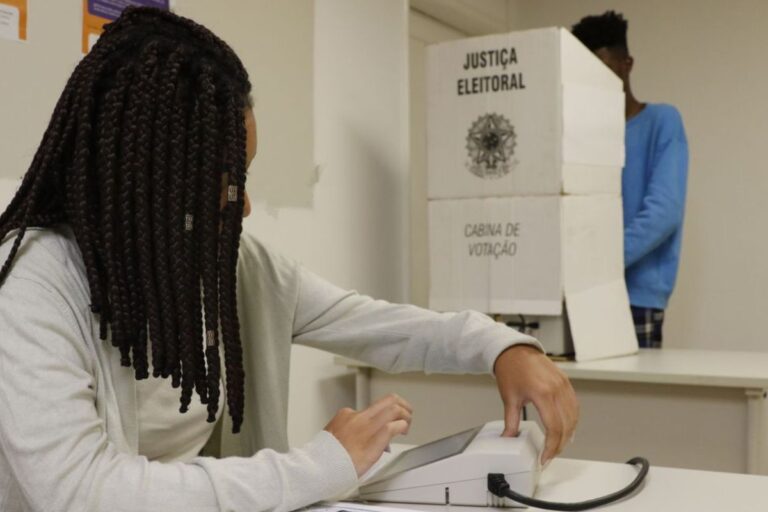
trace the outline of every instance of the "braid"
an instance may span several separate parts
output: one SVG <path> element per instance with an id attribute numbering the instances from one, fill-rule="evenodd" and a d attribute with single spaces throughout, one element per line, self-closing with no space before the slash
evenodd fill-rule
<path id="1" fill-rule="evenodd" d="M 232 76 L 232 82 L 245 90 L 239 91 L 243 94 L 247 94 L 250 89 L 248 74 L 239 58 L 229 45 L 205 27 L 190 19 L 181 17 L 169 12 L 138 8 L 128 8 L 123 13 L 119 23 L 113 23 L 106 26 L 106 32 L 113 31 L 119 32 L 132 28 L 150 25 L 155 29 L 171 34 L 180 29 L 189 33 L 194 39 L 202 41 L 207 50 L 213 53 L 213 60 L 225 67 L 226 74 Z"/>
<path id="2" fill-rule="evenodd" d="M 169 147 L 171 152 L 169 162 L 168 212 L 169 230 L 168 266 L 171 272 L 172 289 L 178 291 L 175 303 L 175 315 L 178 332 L 174 336 L 174 362 L 178 361 L 176 368 L 171 369 L 174 380 L 181 379 L 180 412 L 187 412 L 195 385 L 194 376 L 204 365 L 196 366 L 194 355 L 198 351 L 202 359 L 202 349 L 198 341 L 200 331 L 192 331 L 193 318 L 200 315 L 191 315 L 190 287 L 185 285 L 189 283 L 191 268 L 185 250 L 184 237 L 187 230 L 187 220 L 184 213 L 185 165 L 190 165 L 187 159 L 186 137 L 188 135 L 183 103 L 185 91 L 167 88 L 167 97 L 163 100 L 170 105 L 170 117 Z M 185 56 L 185 51 L 180 49 L 169 58 L 169 72 L 171 83 L 176 84 L 181 64 Z M 197 311 L 201 311 L 198 304 Z"/>
<path id="3" fill-rule="evenodd" d="M 17 228 L 18 232 L 15 238 L 11 249 L 8 257 L 0 270 L 0 277 L 3 282 L 8 274 L 9 274 L 12 263 L 17 253 L 27 228 L 26 224 L 22 224 Z"/>
<path id="4" fill-rule="evenodd" d="M 216 166 L 220 135 L 217 130 L 219 114 L 216 107 L 216 91 L 210 66 L 205 65 L 201 67 L 200 82 L 200 98 L 203 132 L 200 191 L 201 198 L 198 218 L 202 222 L 201 270 L 204 298 L 203 302 L 206 349 L 205 353 L 208 365 L 208 422 L 214 422 L 220 393 L 220 361 L 218 345 L 218 264 L 219 199 L 221 195 L 221 180 Z"/>
<path id="5" fill-rule="evenodd" d="M 227 154 L 229 174 L 229 187 L 234 187 L 236 193 L 234 202 L 228 191 L 228 202 L 223 211 L 220 254 L 221 261 L 220 294 L 220 303 L 222 332 L 225 345 L 225 360 L 227 380 L 227 399 L 233 422 L 233 431 L 238 432 L 243 419 L 244 399 L 244 379 L 242 359 L 242 351 L 239 334 L 239 321 L 237 313 L 236 282 L 236 269 L 244 201 L 244 189 L 246 165 L 245 146 L 246 133 L 241 107 L 231 96 L 227 111 L 228 126 L 227 138 L 230 142 L 227 147 Z"/>
<path id="6" fill-rule="evenodd" d="M 134 367 L 136 379 L 149 378 L 150 354 L 154 377 L 171 377 L 171 385 L 180 388 L 180 412 L 188 410 L 194 392 L 207 407 L 208 421 L 216 420 L 222 381 L 219 343 L 223 346 L 227 404 L 233 418 L 233 431 L 238 432 L 244 419 L 244 376 L 236 291 L 236 265 L 241 231 L 245 174 L 245 129 L 242 110 L 247 107 L 250 88 L 247 71 L 229 46 L 201 25 L 171 13 L 148 8 L 127 8 L 119 19 L 108 25 L 92 50 L 73 71 L 57 103 L 34 158 L 11 204 L 0 216 L 0 241 L 17 229 L 7 258 L 0 267 L 0 286 L 13 269 L 28 227 L 66 225 L 75 237 L 88 283 L 91 312 L 99 317 L 99 335 L 119 351 L 121 364 Z M 219 203 L 224 172 L 237 192 L 221 211 Z"/>
<path id="7" fill-rule="evenodd" d="M 146 307 L 150 343 L 152 356 L 153 376 L 160 377 L 164 366 L 165 349 L 163 332 L 160 316 L 160 307 L 157 295 L 153 254 L 153 229 L 151 211 L 151 190 L 152 182 L 150 174 L 150 136 L 153 130 L 156 103 L 152 101 L 155 91 L 157 64 L 157 45 L 153 44 L 146 47 L 147 57 L 136 88 L 142 105 L 137 117 L 136 129 L 135 186 L 135 204 L 136 240 L 141 286 Z"/>
<path id="8" fill-rule="evenodd" d="M 166 223 L 169 197 L 168 184 L 169 177 L 168 156 L 169 125 L 171 114 L 171 108 L 175 91 L 175 84 L 181 65 L 182 52 L 178 51 L 171 54 L 164 66 L 164 70 L 158 82 L 158 108 L 154 126 L 155 140 L 152 162 L 152 210 L 154 229 L 153 235 L 154 251 L 154 267 L 157 280 L 158 308 L 162 323 L 165 352 L 161 373 L 163 377 L 172 376 L 173 387 L 180 386 L 179 345 L 176 321 L 176 309 L 170 275 L 171 269 L 168 239 L 176 226 Z"/>
<path id="9" fill-rule="evenodd" d="M 105 264 L 109 308 L 114 314 L 112 321 L 113 332 L 112 343 L 120 348 L 122 365 L 130 366 L 130 313 L 128 301 L 128 287 L 121 259 L 116 256 L 120 253 L 120 238 L 116 237 L 116 220 L 115 216 L 117 169 L 119 147 L 117 143 L 120 129 L 120 122 L 124 104 L 124 95 L 131 77 L 129 66 L 118 70 L 115 88 L 105 94 L 103 107 L 100 112 L 98 124 L 101 138 L 98 144 L 98 155 L 100 186 L 100 196 L 103 201 L 103 215 L 101 219 L 102 249 L 100 255 Z"/>
<path id="10" fill-rule="evenodd" d="M 203 403 L 208 403 L 208 387 L 205 368 L 205 358 L 200 338 L 203 331 L 203 309 L 200 290 L 201 278 L 201 267 L 196 248 L 201 247 L 200 213 L 198 209 L 198 192 L 200 185 L 201 154 L 200 141 L 201 127 L 199 105 L 195 104 L 188 121 L 189 131 L 187 150 L 187 163 L 190 174 L 185 185 L 184 196 L 185 227 L 184 242 L 184 254 L 195 254 L 195 258 L 184 258 L 183 268 L 186 276 L 185 282 L 190 293 L 186 294 L 189 305 L 187 312 L 190 316 L 190 322 L 185 324 L 187 328 L 183 335 L 190 340 L 185 343 L 192 352 L 192 366 L 195 370 L 195 377 L 194 386 Z M 191 229 L 185 229 L 188 224 Z"/>
<path id="11" fill-rule="evenodd" d="M 171 125 L 171 146 L 172 150 L 170 162 L 169 213 L 168 217 L 170 225 L 169 251 L 171 274 L 174 289 L 179 291 L 176 303 L 176 317 L 179 328 L 178 341 L 181 363 L 183 371 L 181 385 L 182 390 L 180 411 L 185 412 L 188 408 L 195 385 L 194 376 L 201 369 L 196 364 L 195 353 L 199 352 L 202 358 L 202 349 L 198 341 L 200 331 L 193 331 L 194 318 L 200 316 L 191 314 L 195 310 L 191 308 L 190 287 L 185 286 L 194 276 L 190 274 L 192 268 L 185 256 L 185 236 L 188 224 L 192 230 L 194 218 L 188 220 L 185 215 L 184 188 L 184 162 L 187 157 L 184 136 L 186 132 L 186 121 L 182 107 L 178 102 L 174 102 Z"/>
<path id="12" fill-rule="evenodd" d="M 143 301 L 143 291 L 136 284 L 140 283 L 139 273 L 137 268 L 138 254 L 136 243 L 134 222 L 135 214 L 135 205 L 134 194 L 136 178 L 135 162 L 136 156 L 137 119 L 141 99 L 132 86 L 132 93 L 126 96 L 126 105 L 123 118 L 123 131 L 121 135 L 120 189 L 117 197 L 122 213 L 116 224 L 116 228 L 123 243 L 121 252 L 114 256 L 122 261 L 121 265 L 125 273 L 126 282 L 132 284 L 128 289 L 129 334 L 127 339 L 131 346 L 136 379 L 148 379 L 147 331 L 146 324 L 146 314 Z M 139 84 L 134 69 L 134 83 Z"/>
<path id="13" fill-rule="evenodd" d="M 93 238 L 93 216 L 88 204 L 95 199 L 93 195 L 88 193 L 91 146 L 90 142 L 94 104 L 93 92 L 96 70 L 99 62 L 89 59 L 84 62 L 78 94 L 81 103 L 77 117 L 77 125 L 73 164 L 65 179 L 66 194 L 73 199 L 68 205 L 67 215 L 72 225 L 82 253 L 89 281 L 91 298 L 91 308 L 94 313 L 101 313 L 101 338 L 107 338 L 104 329 L 110 313 L 102 310 L 103 285 L 96 259 L 95 242 Z"/>

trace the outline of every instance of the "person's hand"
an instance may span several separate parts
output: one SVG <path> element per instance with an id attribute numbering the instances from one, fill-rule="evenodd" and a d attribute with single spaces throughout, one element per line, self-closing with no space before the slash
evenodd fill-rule
<path id="1" fill-rule="evenodd" d="M 324 429 L 336 437 L 349 454 L 354 464 L 358 477 L 362 476 L 381 456 L 393 437 L 407 433 L 411 422 L 412 412 L 412 407 L 406 400 L 394 394 L 390 394 L 378 400 L 366 409 L 359 412 L 349 408 L 341 409 L 328 424 Z"/>
<path id="2" fill-rule="evenodd" d="M 541 457 L 542 464 L 546 464 L 564 449 L 566 445 L 573 437 L 579 414 L 579 405 L 573 389 L 567 377 L 547 356 L 534 347 L 527 345 L 517 345 L 507 349 L 498 356 L 494 364 L 494 372 L 505 410 L 505 429 L 502 436 L 516 436 L 518 432 L 522 406 L 532 402 L 538 411 L 546 432 L 545 447 Z"/>

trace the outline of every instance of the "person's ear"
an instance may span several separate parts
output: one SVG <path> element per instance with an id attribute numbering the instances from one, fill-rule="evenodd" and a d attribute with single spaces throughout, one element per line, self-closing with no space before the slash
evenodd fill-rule
<path id="1" fill-rule="evenodd" d="M 629 56 L 627 56 L 625 60 L 625 71 L 626 75 L 630 75 L 629 74 L 632 70 L 633 69 L 634 61 L 633 57 Z"/>

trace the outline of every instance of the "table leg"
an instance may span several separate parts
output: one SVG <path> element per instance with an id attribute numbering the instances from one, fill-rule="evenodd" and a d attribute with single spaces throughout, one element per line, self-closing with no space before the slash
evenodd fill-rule
<path id="1" fill-rule="evenodd" d="M 747 473 L 754 474 L 768 475 L 768 405 L 766 399 L 767 394 L 767 389 L 748 389 L 745 391 L 747 398 Z"/>

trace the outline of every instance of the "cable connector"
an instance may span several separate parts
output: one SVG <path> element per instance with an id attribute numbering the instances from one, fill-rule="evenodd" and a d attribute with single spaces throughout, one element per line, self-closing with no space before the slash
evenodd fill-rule
<path id="1" fill-rule="evenodd" d="M 510 486 L 505 477 L 503 473 L 489 473 L 487 476 L 488 487 L 488 491 L 498 497 L 507 497 L 506 493 L 510 490 Z"/>
<path id="2" fill-rule="evenodd" d="M 615 502 L 635 492 L 643 482 L 649 470 L 649 462 L 641 457 L 635 457 L 626 463 L 631 465 L 640 466 L 638 474 L 634 480 L 624 488 L 611 494 L 598 498 L 581 502 L 569 503 L 550 502 L 521 495 L 512 490 L 504 475 L 500 473 L 489 473 L 487 477 L 488 491 L 499 498 L 507 498 L 521 504 L 542 509 L 565 511 L 580 511 L 587 510 Z"/>

